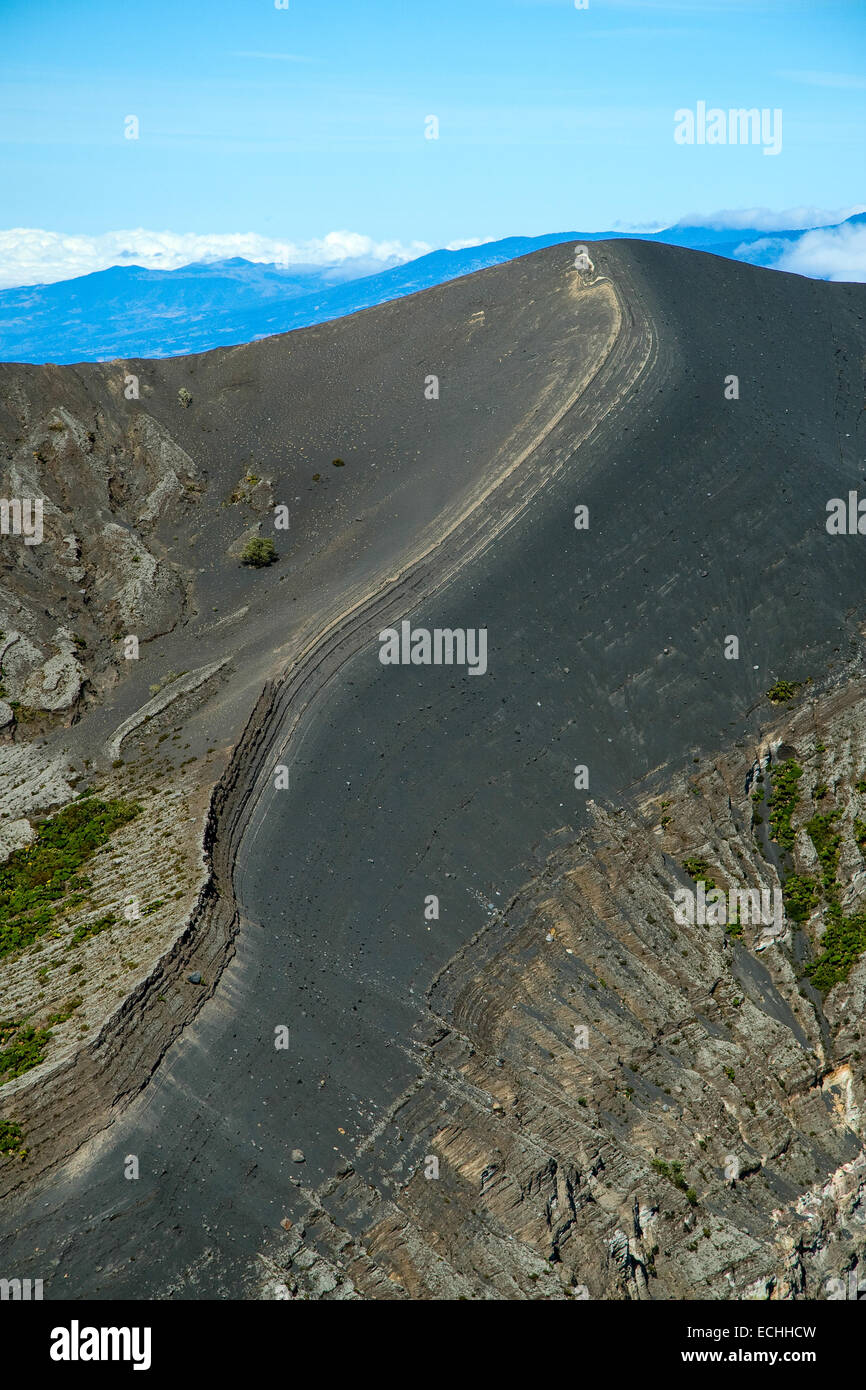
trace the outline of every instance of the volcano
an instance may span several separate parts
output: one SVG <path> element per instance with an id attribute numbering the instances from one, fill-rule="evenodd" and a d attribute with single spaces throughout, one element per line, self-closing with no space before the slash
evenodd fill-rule
<path id="1" fill-rule="evenodd" d="M 866 966 L 858 948 L 866 845 L 865 580 L 859 534 L 829 534 L 828 502 L 866 488 L 863 382 L 866 287 L 809 281 L 681 248 L 630 240 L 594 242 L 589 270 L 561 243 L 343 319 L 203 355 L 58 367 L 0 364 L 0 446 L 6 499 L 43 499 L 43 537 L 3 536 L 0 580 L 0 768 L 8 884 L 35 894 L 24 853 L 38 854 L 74 805 L 105 828 L 77 867 L 52 860 L 58 896 L 8 899 L 16 947 L 0 956 L 1 1017 L 18 1062 L 0 1090 L 3 1269 L 44 1280 L 50 1297 L 719 1298 L 824 1296 L 866 1250 L 852 1214 L 864 1197 L 863 1079 L 858 1023 L 866 1000 Z M 748 923 L 675 922 L 675 894 L 700 882 L 726 891 L 783 891 L 787 928 L 769 943 Z M 407 623 L 429 632 L 486 633 L 485 666 L 381 661 L 379 634 Z M 274 541 L 274 563 L 242 562 L 255 539 Z"/>

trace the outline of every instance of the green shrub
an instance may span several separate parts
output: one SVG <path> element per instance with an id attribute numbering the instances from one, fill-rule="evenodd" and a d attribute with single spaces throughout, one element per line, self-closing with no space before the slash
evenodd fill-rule
<path id="1" fill-rule="evenodd" d="M 797 874 L 790 874 L 785 881 L 783 891 L 786 914 L 792 920 L 799 922 L 807 920 L 816 906 L 819 895 L 817 883 L 809 876 Z"/>
<path id="2" fill-rule="evenodd" d="M 245 546 L 241 556 L 241 563 L 248 566 L 258 568 L 267 566 L 275 562 L 278 558 L 273 540 L 269 538 L 256 537 L 250 540 Z"/>
<path id="3" fill-rule="evenodd" d="M 705 860 L 697 857 L 683 859 L 683 870 L 696 882 L 704 881 L 705 885 L 705 891 L 708 893 L 717 887 L 714 881 L 709 875 L 709 867 Z"/>
<path id="4" fill-rule="evenodd" d="M 768 805 L 770 812 L 770 834 L 782 850 L 793 850 L 795 836 L 792 824 L 792 817 L 799 800 L 799 780 L 803 775 L 803 770 L 792 758 L 776 766 L 773 771 L 771 781 L 771 791 Z"/>
<path id="5" fill-rule="evenodd" d="M 678 1161 L 669 1162 L 655 1157 L 651 1162 L 653 1170 L 668 1180 L 675 1188 L 686 1193 L 694 1190 L 689 1188 L 684 1175 L 682 1164 Z"/>
<path id="6" fill-rule="evenodd" d="M 794 682 L 779 680 L 765 693 L 772 704 L 787 703 L 795 698 L 802 686 L 802 682 Z"/>
<path id="7" fill-rule="evenodd" d="M 831 920 L 822 939 L 822 953 L 807 966 L 805 972 L 817 989 L 826 994 L 835 984 L 847 979 L 854 965 L 866 949 L 866 911 L 857 912 L 846 918 L 837 907 L 836 912 L 831 914 Z"/>
<path id="8" fill-rule="evenodd" d="M 27 1150 L 23 1145 L 23 1133 L 20 1125 L 7 1120 L 0 1120 L 0 1155 L 16 1155 L 22 1158 L 26 1157 Z"/>
<path id="9" fill-rule="evenodd" d="M 823 887 L 828 896 L 835 895 L 836 878 L 842 835 L 835 828 L 835 823 L 842 813 L 838 808 L 828 813 L 813 815 L 805 826 L 812 841 L 822 867 Z"/>

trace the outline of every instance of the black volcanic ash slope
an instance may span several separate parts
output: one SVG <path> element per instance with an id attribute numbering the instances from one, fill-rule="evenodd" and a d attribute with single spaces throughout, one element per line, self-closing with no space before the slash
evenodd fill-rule
<path id="1" fill-rule="evenodd" d="M 646 333 L 625 330 L 612 288 L 576 273 L 569 253 L 552 266 L 528 260 L 511 273 L 459 284 L 334 325 L 199 358 L 66 369 L 7 367 L 0 371 L 0 425 L 7 495 L 45 498 L 45 539 L 33 548 L 11 535 L 0 550 L 0 655 L 6 699 L 0 700 L 0 842 L 24 843 L 37 816 L 60 806 L 87 777 L 142 805 L 133 854 L 116 852 L 94 900 L 55 913 L 60 931 L 16 954 L 3 972 L 4 1017 L 18 1020 L 36 996 L 31 1025 L 51 1032 L 43 1062 L 3 1088 L 0 1108 L 27 1135 L 28 1163 L 2 1162 L 0 1188 L 20 1187 L 73 1150 L 148 1080 L 166 1048 L 207 996 L 181 987 L 190 973 L 205 973 L 212 989 L 238 923 L 229 882 L 239 822 L 274 727 L 282 740 L 324 683 L 417 595 L 443 583 L 466 555 L 487 544 L 565 459 L 539 447 L 555 423 L 577 401 L 583 433 L 644 365 Z M 224 825 L 201 913 L 195 904 L 202 873 L 195 839 L 212 791 Z M 99 905 L 112 910 L 129 894 L 158 909 L 158 933 L 115 926 L 95 936 Z M 275 534 L 279 563 L 256 573 L 238 563 L 246 540 Z M 80 928 L 86 935 L 73 1009 L 65 960 Z M 185 853 L 184 885 L 158 881 L 168 847 L 172 873 Z M 242 733 L 244 737 L 216 792 L 213 785 Z M 274 530 L 277 505 L 291 518 L 288 530 Z M 136 660 L 126 659 L 127 634 L 141 646 Z"/>

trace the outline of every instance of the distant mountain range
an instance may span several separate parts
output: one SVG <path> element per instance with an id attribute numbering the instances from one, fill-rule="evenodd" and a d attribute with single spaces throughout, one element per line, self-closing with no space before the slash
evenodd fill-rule
<path id="1" fill-rule="evenodd" d="M 455 251 L 436 251 L 404 264 L 347 281 L 352 267 L 297 264 L 285 267 L 252 263 L 239 258 L 191 265 L 172 271 L 149 270 L 138 266 L 116 267 L 66 281 L 0 291 L 0 360 L 63 364 L 137 357 L 166 357 L 232 345 L 338 318 L 558 243 L 630 238 L 667 243 L 766 266 L 775 265 L 785 250 L 805 234 L 803 230 L 773 231 L 682 225 L 654 233 L 564 233 L 538 237 L 513 237 Z M 866 214 L 849 218 L 842 226 L 864 225 Z"/>

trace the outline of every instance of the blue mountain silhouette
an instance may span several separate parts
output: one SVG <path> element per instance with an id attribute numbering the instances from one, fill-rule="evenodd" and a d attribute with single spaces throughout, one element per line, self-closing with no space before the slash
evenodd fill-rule
<path id="1" fill-rule="evenodd" d="M 567 233 L 535 237 L 514 237 L 454 251 L 439 250 L 374 274 L 358 275 L 352 266 L 264 265 L 238 258 L 191 265 L 172 271 L 150 270 L 134 265 L 113 268 L 61 282 L 0 291 L 0 360 L 62 364 L 123 358 L 172 356 L 232 345 L 345 316 L 362 309 L 424 289 L 553 244 L 636 237 L 634 232 Z M 641 239 L 669 243 L 761 265 L 773 265 L 786 245 L 794 243 L 804 232 L 679 225 L 656 233 L 639 234 Z M 845 225 L 863 225 L 866 213 L 849 218 Z"/>

